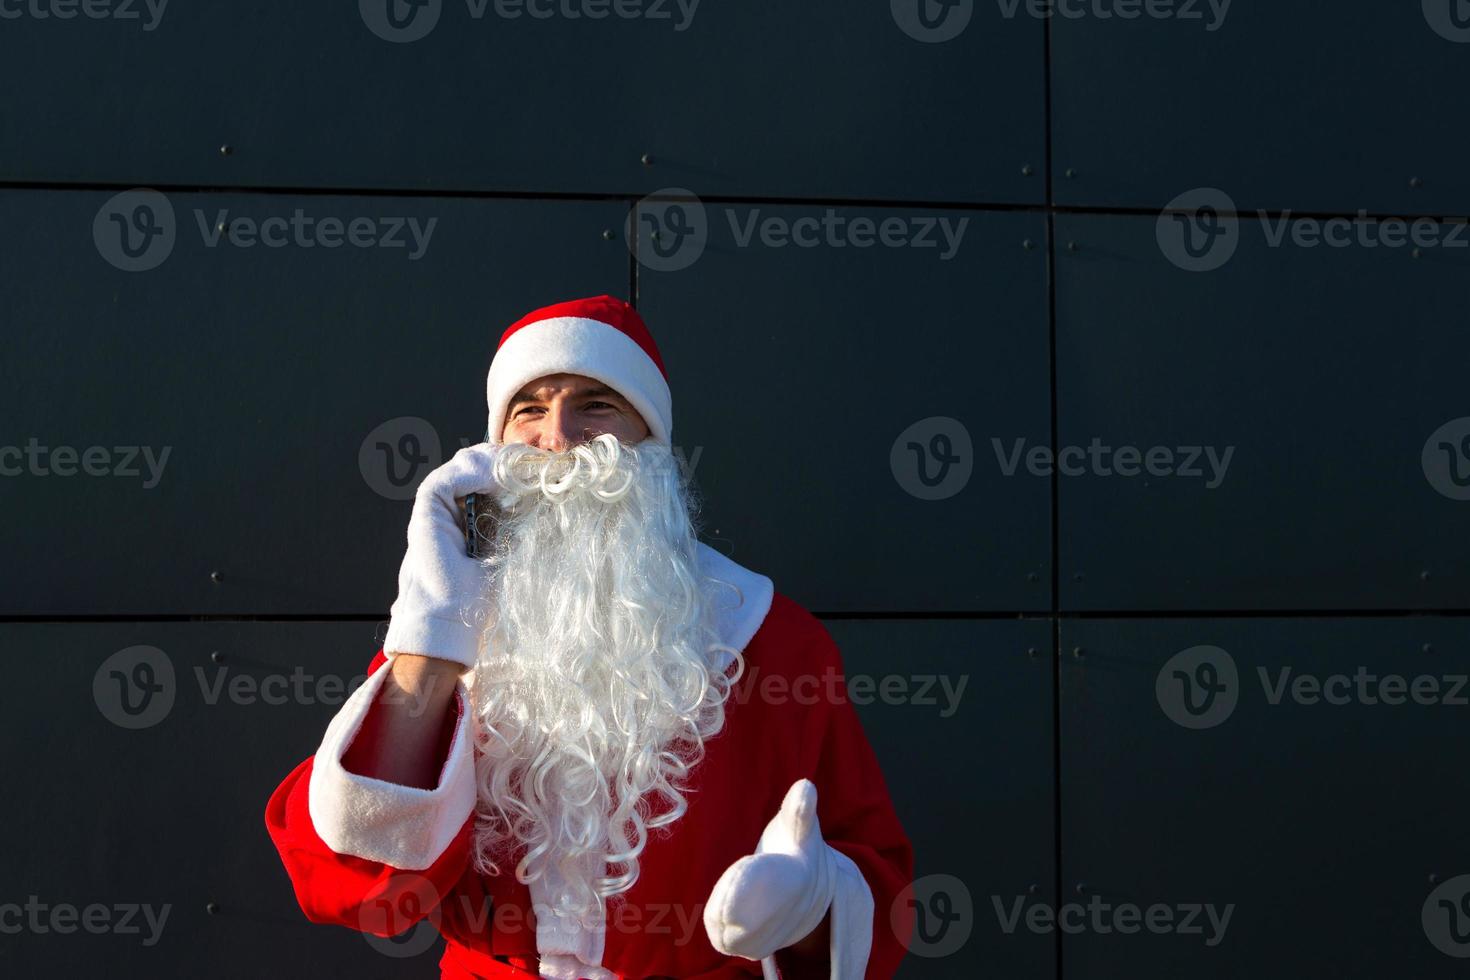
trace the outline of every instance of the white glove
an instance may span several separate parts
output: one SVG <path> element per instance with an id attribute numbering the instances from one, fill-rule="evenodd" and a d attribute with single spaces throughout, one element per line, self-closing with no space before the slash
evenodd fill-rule
<path id="1" fill-rule="evenodd" d="M 401 653 L 423 654 L 472 667 L 477 659 L 480 629 L 466 622 L 470 604 L 482 596 L 486 583 L 486 572 L 480 561 L 468 555 L 465 531 L 457 500 L 471 493 L 496 495 L 501 490 L 492 473 L 499 445 L 482 443 L 460 449 L 451 459 L 431 472 L 417 489 L 407 533 L 407 548 L 399 573 L 399 594 L 390 611 L 390 624 L 383 644 L 386 658 Z"/>
<path id="2" fill-rule="evenodd" d="M 753 855 L 742 857 L 725 870 L 714 887 L 704 910 L 705 929 L 714 948 L 725 954 L 759 961 L 804 938 L 820 925 L 834 897 L 839 879 L 834 850 L 822 839 L 816 811 L 817 793 L 813 782 L 801 778 L 788 791 L 776 816 L 767 825 Z"/>

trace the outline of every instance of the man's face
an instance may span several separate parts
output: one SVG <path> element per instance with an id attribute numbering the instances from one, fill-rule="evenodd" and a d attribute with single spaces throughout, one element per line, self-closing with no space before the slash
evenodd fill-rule
<path id="1" fill-rule="evenodd" d="M 610 387 L 592 378 L 576 374 L 564 373 L 544 376 L 531 382 L 510 400 L 501 443 L 523 443 L 551 452 L 562 452 L 604 433 L 611 433 L 624 443 L 638 443 L 651 434 L 641 416 L 628 401 Z"/>

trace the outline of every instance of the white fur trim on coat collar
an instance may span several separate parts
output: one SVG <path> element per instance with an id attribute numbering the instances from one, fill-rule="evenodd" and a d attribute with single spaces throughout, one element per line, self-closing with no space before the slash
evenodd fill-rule
<path id="1" fill-rule="evenodd" d="M 742 653 L 767 616 L 773 601 L 774 589 L 772 579 L 744 567 L 703 542 L 698 542 L 697 553 L 700 571 L 704 574 L 733 585 L 738 592 L 722 587 L 716 589 L 714 597 L 720 642 Z M 726 654 L 722 662 L 727 667 L 734 657 Z"/>

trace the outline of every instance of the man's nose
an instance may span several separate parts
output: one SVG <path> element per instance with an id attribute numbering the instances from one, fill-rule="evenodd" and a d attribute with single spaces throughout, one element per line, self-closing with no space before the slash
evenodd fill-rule
<path id="1" fill-rule="evenodd" d="M 556 405 L 548 414 L 546 429 L 542 432 L 541 448 L 551 452 L 564 452 L 581 441 L 581 433 L 574 431 L 573 414 Z"/>

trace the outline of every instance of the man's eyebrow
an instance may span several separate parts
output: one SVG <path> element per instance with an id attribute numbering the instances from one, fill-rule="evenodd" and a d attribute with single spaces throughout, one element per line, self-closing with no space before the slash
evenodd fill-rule
<path id="1" fill-rule="evenodd" d="M 619 393 L 605 386 L 597 385 L 582 390 L 576 393 L 575 398 L 611 397 L 621 401 L 625 401 Z M 543 400 L 534 392 L 526 390 L 516 394 L 512 399 L 509 406 L 512 410 L 523 403 Z"/>

